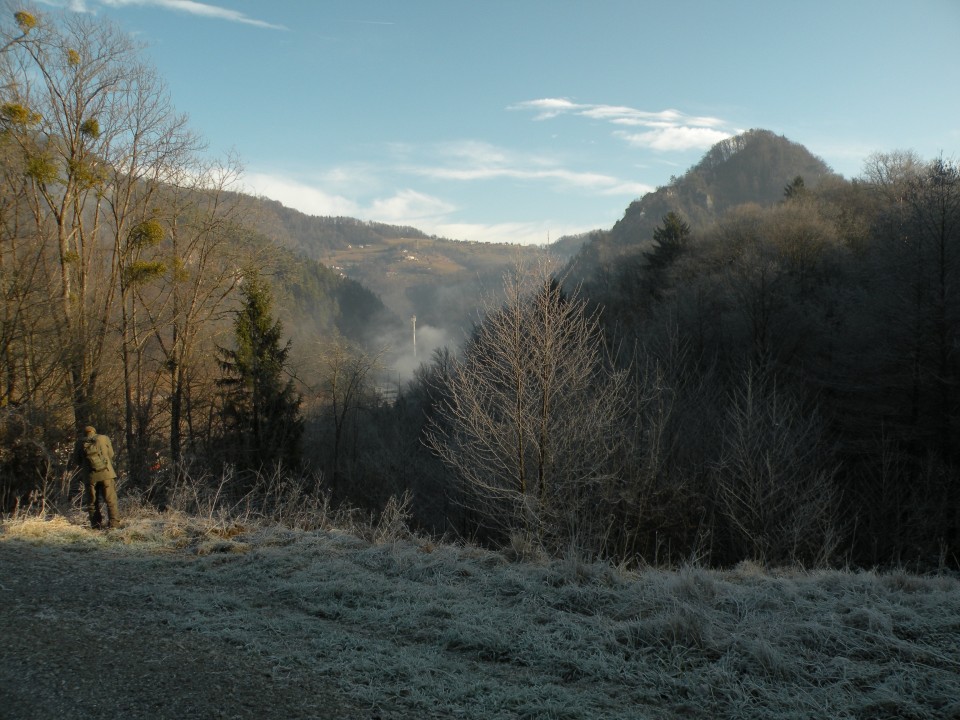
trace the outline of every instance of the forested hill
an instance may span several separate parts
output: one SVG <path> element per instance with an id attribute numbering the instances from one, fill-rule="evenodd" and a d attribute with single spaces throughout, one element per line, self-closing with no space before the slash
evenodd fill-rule
<path id="1" fill-rule="evenodd" d="M 235 195 L 243 207 L 246 220 L 260 234 L 308 261 L 321 263 L 337 274 L 375 292 L 395 322 L 394 330 L 404 332 L 411 315 L 415 315 L 421 325 L 441 329 L 444 337 L 456 345 L 463 330 L 475 320 L 480 297 L 486 290 L 499 287 L 503 273 L 519 260 L 529 260 L 546 252 L 546 248 L 443 238 L 406 226 L 397 226 L 345 217 L 312 216 L 284 206 L 277 201 L 245 195 Z M 549 253 L 563 263 L 587 240 L 587 235 L 562 239 L 550 246 Z M 384 329 L 380 328 L 372 335 L 384 336 Z"/>
<path id="2" fill-rule="evenodd" d="M 710 225 L 731 208 L 748 203 L 770 206 L 782 199 L 785 187 L 799 176 L 810 189 L 834 174 L 824 161 L 811 153 L 803 146 L 767 130 L 755 129 L 717 143 L 704 156 L 701 161 L 681 176 L 672 178 L 669 184 L 645 195 L 628 206 L 623 216 L 609 231 L 593 233 L 576 258 L 574 275 L 582 280 L 617 258 L 650 243 L 655 229 L 668 212 L 677 212 L 695 230 Z"/>
<path id="3" fill-rule="evenodd" d="M 312 259 L 321 260 L 340 250 L 367 245 L 377 245 L 396 238 L 425 239 L 428 235 L 415 227 L 392 225 L 349 217 L 309 215 L 284 205 L 276 200 L 248 195 L 243 197 L 249 205 L 254 222 L 262 231 L 266 231 L 291 248 Z"/>

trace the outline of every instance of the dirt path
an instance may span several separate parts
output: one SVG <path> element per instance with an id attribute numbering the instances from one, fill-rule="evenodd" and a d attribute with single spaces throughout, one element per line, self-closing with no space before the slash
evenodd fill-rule
<path id="1" fill-rule="evenodd" d="M 357 707 L 337 693 L 331 681 L 317 674 L 277 667 L 275 662 L 215 636 L 174 630 L 151 600 L 153 579 L 190 563 L 189 557 L 130 558 L 128 553 L 78 551 L 68 546 L 37 546 L 20 542 L 0 542 L 0 627 L 6 629 L 0 645 L 0 718 L 15 720 L 114 718 L 160 720 L 194 718 L 238 719 L 245 718 L 363 718 L 390 717 L 380 711 Z M 209 578 L 210 587 L 203 587 L 203 575 L 191 575 L 189 592 L 216 596 L 215 577 Z M 169 592 L 168 586 L 155 586 L 156 593 Z"/>

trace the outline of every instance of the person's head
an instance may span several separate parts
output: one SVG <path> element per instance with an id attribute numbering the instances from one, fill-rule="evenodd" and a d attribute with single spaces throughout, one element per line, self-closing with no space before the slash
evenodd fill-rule
<path id="1" fill-rule="evenodd" d="M 87 437 L 91 437 L 96 435 L 96 430 L 94 426 L 87 425 L 84 429 L 85 433 Z"/>

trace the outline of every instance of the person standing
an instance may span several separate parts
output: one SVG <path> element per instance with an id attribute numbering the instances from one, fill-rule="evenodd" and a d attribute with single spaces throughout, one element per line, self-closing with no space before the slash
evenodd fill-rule
<path id="1" fill-rule="evenodd" d="M 106 435 L 98 434 L 93 426 L 85 426 L 85 435 L 81 441 L 82 451 L 81 467 L 85 470 L 88 498 L 88 511 L 92 527 L 99 530 L 104 525 L 100 505 L 105 501 L 108 514 L 108 524 L 110 528 L 118 528 L 120 521 L 115 481 L 117 476 L 113 466 L 114 450 L 111 441 Z"/>

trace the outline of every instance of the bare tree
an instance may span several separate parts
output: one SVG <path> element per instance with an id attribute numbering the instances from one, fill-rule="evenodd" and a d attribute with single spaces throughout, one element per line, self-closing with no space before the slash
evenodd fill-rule
<path id="1" fill-rule="evenodd" d="M 874 157 L 870 176 L 878 193 L 886 205 L 876 224 L 876 242 L 872 259 L 876 266 L 873 279 L 875 291 L 870 307 L 876 319 L 880 339 L 875 355 L 879 369 L 872 374 L 881 392 L 898 394 L 900 410 L 890 419 L 910 442 L 934 448 L 940 456 L 953 462 L 958 457 L 954 440 L 957 417 L 956 385 L 960 383 L 956 337 L 960 321 L 960 296 L 957 291 L 960 274 L 960 167 L 941 158 L 923 166 L 911 153 Z"/>
<path id="2" fill-rule="evenodd" d="M 56 350 L 55 329 L 50 319 L 54 311 L 51 298 L 56 297 L 56 278 L 50 270 L 49 257 L 38 234 L 28 202 L 29 184 L 19 151 L 9 137 L 3 134 L 0 138 L 0 299 L 0 376 L 0 406 L 21 405 L 51 410 L 57 406 L 56 393 L 45 392 L 52 385 L 57 385 L 63 380 Z"/>
<path id="3" fill-rule="evenodd" d="M 142 377 L 140 383 L 165 388 L 168 402 L 164 408 L 169 419 L 168 448 L 170 459 L 178 469 L 184 460 L 184 430 L 191 425 L 190 383 L 201 355 L 198 349 L 205 337 L 205 328 L 217 325 L 239 280 L 238 268 L 247 263 L 237 239 L 244 234 L 236 196 L 229 192 L 239 175 L 239 166 L 232 161 L 225 164 L 191 164 L 182 166 L 168 181 L 157 199 L 158 215 L 145 225 L 163 236 L 149 257 L 143 257 L 130 267 L 144 269 L 143 279 L 156 282 L 139 282 L 134 289 L 134 304 L 146 318 L 143 329 L 133 344 L 137 354 L 136 366 Z M 147 392 L 134 404 L 146 420 L 155 397 Z M 136 234 L 145 229 L 142 225 L 135 228 Z"/>
<path id="4" fill-rule="evenodd" d="M 830 560 L 839 537 L 836 516 L 838 496 L 834 478 L 837 469 L 823 435 L 824 429 L 816 414 L 802 409 L 795 399 L 777 388 L 771 376 L 750 368 L 744 375 L 742 385 L 730 392 L 726 417 L 722 426 L 723 445 L 721 457 L 714 465 L 721 508 L 730 526 L 731 545 L 737 557 L 777 563 L 802 562 L 822 564 Z"/>
<path id="5" fill-rule="evenodd" d="M 551 274 L 546 262 L 530 272 L 520 266 L 504 277 L 504 303 L 489 306 L 474 335 L 445 378 L 445 396 L 427 432 L 426 442 L 452 469 L 463 485 L 464 501 L 481 514 L 488 526 L 502 532 L 525 531 L 538 541 L 550 543 L 567 542 L 584 532 L 601 500 L 603 486 L 615 476 L 629 424 L 625 420 L 628 410 L 627 373 L 613 369 L 606 354 L 597 316 L 588 312 L 585 301 L 575 293 L 568 296 Z"/>
<path id="6" fill-rule="evenodd" d="M 957 289 L 960 278 L 960 166 L 940 158 L 931 163 L 912 185 L 910 197 L 913 233 L 916 238 L 918 277 L 915 281 L 917 298 L 924 324 L 923 350 L 919 353 L 926 381 L 932 387 L 935 407 L 932 412 L 936 443 L 942 457 L 953 459 L 959 458 L 955 446 L 956 387 L 960 380 L 957 332 L 960 327 L 960 294 Z"/>
<path id="7" fill-rule="evenodd" d="M 782 260 L 774 247 L 763 239 L 757 238 L 745 243 L 729 264 L 724 275 L 728 291 L 734 300 L 734 308 L 744 325 L 744 331 L 751 350 L 751 362 L 760 367 L 768 368 L 776 357 L 775 332 L 779 315 L 785 306 Z"/>
<path id="8" fill-rule="evenodd" d="M 137 259 L 134 229 L 150 218 L 153 194 L 196 144 L 185 128 L 185 118 L 174 113 L 164 89 L 153 70 L 139 60 L 139 48 L 110 22 L 84 15 L 69 14 L 57 19 L 44 15 L 5 54 L 3 122 L 7 137 L 17 145 L 29 184 L 28 196 L 37 236 L 56 268 L 58 279 L 53 317 L 68 383 L 75 424 L 97 413 L 98 381 L 107 375 L 104 365 L 112 324 L 118 320 L 118 308 L 128 309 L 133 283 L 128 282 Z M 129 315 L 120 312 L 125 360 L 129 360 Z"/>
<path id="9" fill-rule="evenodd" d="M 334 428 L 329 461 L 331 470 L 333 495 L 338 500 L 344 499 L 347 490 L 343 487 L 343 454 L 348 431 L 351 426 L 357 431 L 357 415 L 370 395 L 369 378 L 382 367 L 383 351 L 371 354 L 349 347 L 343 339 L 338 339 L 326 354 L 326 367 L 322 395 L 327 402 L 327 412 Z"/>

